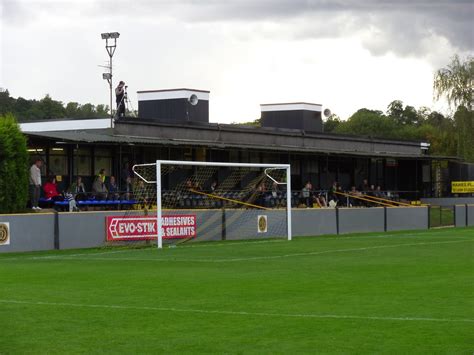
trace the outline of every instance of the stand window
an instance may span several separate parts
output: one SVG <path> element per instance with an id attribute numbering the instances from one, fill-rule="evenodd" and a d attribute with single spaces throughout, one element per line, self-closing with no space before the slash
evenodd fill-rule
<path id="1" fill-rule="evenodd" d="M 95 170 L 96 170 L 95 174 L 97 174 L 101 169 L 105 169 L 105 172 L 107 176 L 113 175 L 112 174 L 112 155 L 110 149 L 96 149 L 95 151 L 94 162 Z"/>

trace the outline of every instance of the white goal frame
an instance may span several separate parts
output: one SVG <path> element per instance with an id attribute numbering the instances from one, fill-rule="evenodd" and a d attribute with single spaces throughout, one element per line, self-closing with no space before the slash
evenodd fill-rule
<path id="1" fill-rule="evenodd" d="M 286 193 L 287 205 L 287 239 L 292 240 L 292 232 L 291 225 L 292 221 L 291 214 L 291 168 L 290 164 L 265 164 L 243 163 L 212 162 L 192 161 L 161 160 L 157 160 L 156 163 L 144 164 L 138 164 L 135 166 L 149 166 L 156 165 L 156 181 L 148 181 L 134 171 L 138 176 L 148 183 L 156 183 L 157 195 L 157 218 L 158 240 L 158 247 L 160 250 L 163 246 L 162 229 L 162 205 L 161 188 L 162 184 L 161 179 L 161 169 L 162 165 L 177 165 L 200 166 L 232 167 L 251 167 L 256 168 L 279 169 L 286 170 L 286 182 L 277 182 L 278 184 L 287 185 Z M 276 182 L 273 178 L 269 176 L 270 179 Z"/>

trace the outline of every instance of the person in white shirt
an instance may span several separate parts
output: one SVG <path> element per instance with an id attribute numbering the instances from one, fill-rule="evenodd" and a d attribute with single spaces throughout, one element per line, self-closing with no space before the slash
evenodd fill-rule
<path id="1" fill-rule="evenodd" d="M 37 158 L 32 166 L 31 165 L 30 172 L 29 182 L 30 186 L 31 206 L 33 210 L 40 210 L 42 209 L 38 206 L 39 202 L 41 187 L 41 171 L 40 169 L 43 163 L 41 159 Z"/>

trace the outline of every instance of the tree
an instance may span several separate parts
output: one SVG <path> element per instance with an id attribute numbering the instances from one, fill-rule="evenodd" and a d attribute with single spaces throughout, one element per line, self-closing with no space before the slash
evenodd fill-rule
<path id="1" fill-rule="evenodd" d="M 332 114 L 325 120 L 327 121 L 323 121 L 323 131 L 327 133 L 330 133 L 336 131 L 337 127 L 342 123 L 341 119 L 336 114 Z"/>
<path id="2" fill-rule="evenodd" d="M 96 117 L 96 110 L 95 106 L 89 103 L 80 106 L 79 111 L 79 117 L 83 118 L 86 117 Z"/>
<path id="3" fill-rule="evenodd" d="M 29 119 L 29 112 L 32 108 L 34 104 L 35 101 L 29 100 L 27 100 L 21 97 L 20 97 L 15 100 L 15 101 L 12 112 L 15 116 L 21 118 L 25 119 Z"/>
<path id="4" fill-rule="evenodd" d="M 395 122 L 387 117 L 380 111 L 363 108 L 354 113 L 347 121 L 340 124 L 335 128 L 335 133 L 339 133 L 355 135 L 368 136 L 382 138 L 398 138 L 397 133 L 397 126 Z"/>
<path id="5" fill-rule="evenodd" d="M 460 106 L 457 110 L 454 116 L 454 121 L 456 129 L 457 135 L 457 155 L 470 162 L 474 162 L 474 111 L 470 110 L 463 106 Z"/>
<path id="6" fill-rule="evenodd" d="M 102 118 L 108 117 L 110 115 L 109 111 L 109 107 L 106 105 L 100 104 L 96 106 L 96 109 L 97 117 Z"/>
<path id="7" fill-rule="evenodd" d="M 13 115 L 9 114 L 0 117 L 0 213 L 11 213 L 21 211 L 25 209 L 28 197 L 28 157 L 26 139 L 22 133 Z"/>
<path id="8" fill-rule="evenodd" d="M 261 118 L 258 118 L 253 121 L 247 122 L 237 123 L 239 122 L 232 122 L 231 124 L 239 125 L 244 126 L 249 126 L 260 127 L 261 125 Z"/>
<path id="9" fill-rule="evenodd" d="M 38 108 L 40 112 L 41 118 L 59 118 L 64 117 L 65 113 L 65 110 L 62 102 L 53 100 L 48 94 L 44 97 L 44 98 L 39 101 L 39 106 Z"/>
<path id="10" fill-rule="evenodd" d="M 387 116 L 388 116 L 400 121 L 403 114 L 403 102 L 400 100 L 393 100 L 387 107 L 387 113 L 386 111 Z"/>
<path id="11" fill-rule="evenodd" d="M 455 132 L 454 127 L 447 127 L 443 128 L 428 124 L 426 123 L 416 128 L 416 133 L 417 139 L 422 141 L 429 142 L 431 145 L 429 150 L 431 155 L 451 156 L 455 156 L 457 151 L 457 141 Z"/>
<path id="12" fill-rule="evenodd" d="M 419 115 L 416 109 L 412 106 L 408 106 L 403 107 L 403 102 L 400 100 L 394 100 L 388 105 L 387 110 L 387 116 L 394 120 L 398 123 L 402 125 L 418 125 L 422 123 L 423 119 L 422 115 Z"/>
<path id="13" fill-rule="evenodd" d="M 462 61 L 457 54 L 452 59 L 450 64 L 448 64 L 446 68 L 439 69 L 435 74 L 433 87 L 435 93 L 435 97 L 438 101 L 442 97 L 446 97 L 449 104 L 452 107 L 464 106 L 471 110 L 473 109 L 474 91 L 473 93 L 474 70 L 474 58 L 470 56 L 467 57 L 465 61 Z"/>
<path id="14" fill-rule="evenodd" d="M 404 109 L 402 117 L 403 119 L 403 123 L 409 125 L 418 125 L 421 123 L 420 120 L 417 110 L 412 106 L 407 105 Z"/>
<path id="15" fill-rule="evenodd" d="M 457 134 L 457 155 L 469 161 L 474 162 L 474 126 L 473 122 L 474 96 L 474 92 L 473 88 L 474 82 L 474 57 L 468 56 L 465 61 L 461 61 L 457 54 L 452 59 L 451 63 L 445 68 L 440 69 L 436 72 L 433 85 L 436 99 L 439 99 L 445 96 L 450 106 L 456 109 L 454 117 L 455 126 Z"/>
<path id="16" fill-rule="evenodd" d="M 440 113 L 436 111 L 432 111 L 434 112 L 430 112 L 426 117 L 426 123 L 427 123 L 433 126 L 443 126 L 446 122 L 450 121 L 452 120 L 450 120 Z"/>
<path id="17" fill-rule="evenodd" d="M 0 115 L 4 115 L 7 113 L 12 111 L 14 102 L 14 99 L 10 97 L 9 91 L 0 88 Z"/>
<path id="18" fill-rule="evenodd" d="M 82 105 L 76 102 L 70 102 L 65 105 L 60 101 L 53 100 L 48 94 L 40 100 L 29 100 L 19 97 L 16 99 L 10 96 L 8 90 L 0 89 L 0 116 L 10 112 L 21 121 L 37 120 L 59 118 L 101 118 L 109 116 L 109 107 L 106 105 L 94 105 L 89 103 Z"/>
<path id="19" fill-rule="evenodd" d="M 80 107 L 79 103 L 75 102 L 68 102 L 65 108 L 65 114 L 67 118 L 76 118 L 78 115 L 79 105 Z"/>

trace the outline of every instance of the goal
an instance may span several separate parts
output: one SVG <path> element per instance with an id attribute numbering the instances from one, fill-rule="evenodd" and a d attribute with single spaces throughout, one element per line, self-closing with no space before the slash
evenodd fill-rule
<path id="1" fill-rule="evenodd" d="M 273 238 L 285 238 L 291 241 L 291 179 L 290 164 L 259 164 L 158 160 L 154 163 L 138 164 L 133 167 L 136 183 L 133 192 L 134 198 L 148 217 L 154 215 L 156 219 L 157 233 L 149 239 L 157 241 L 157 247 L 162 248 L 163 244 L 176 245 L 184 242 Z M 134 210 L 135 219 L 138 211 Z"/>

